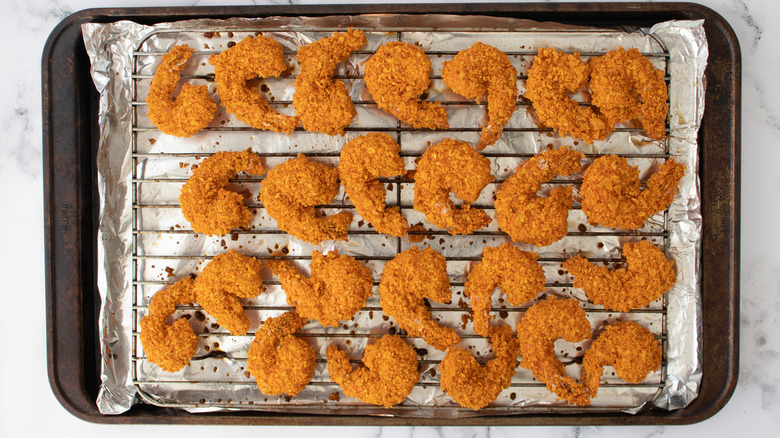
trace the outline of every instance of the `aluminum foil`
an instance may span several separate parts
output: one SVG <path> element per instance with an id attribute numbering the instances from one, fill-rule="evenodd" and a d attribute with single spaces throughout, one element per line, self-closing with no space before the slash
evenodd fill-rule
<path id="1" fill-rule="evenodd" d="M 100 95 L 100 146 L 97 159 L 101 205 L 99 236 L 99 291 L 102 304 L 99 323 L 102 358 L 102 383 L 97 402 L 102 414 L 120 414 L 139 401 L 196 412 L 232 409 L 295 412 L 441 417 L 535 413 L 634 412 L 650 408 L 673 410 L 685 407 L 696 397 L 701 379 L 701 297 L 698 266 L 701 234 L 697 133 L 704 108 L 704 73 L 708 52 L 702 21 L 672 21 L 658 24 L 649 29 L 597 29 L 498 17 L 434 15 L 364 15 L 308 18 L 271 17 L 262 19 L 194 20 L 148 26 L 127 21 L 82 25 L 84 40 L 92 65 L 92 77 Z M 633 319 L 665 338 L 666 377 L 655 371 L 640 385 L 603 387 L 591 407 L 566 406 L 531 377 L 530 371 L 518 367 L 512 384 L 491 406 L 478 412 L 461 408 L 439 388 L 436 364 L 444 355 L 417 339 L 410 338 L 421 359 L 421 381 L 402 406 L 383 410 L 344 396 L 337 386 L 329 386 L 324 352 L 331 343 L 345 348 L 353 359 L 360 359 L 364 346 L 383 334 L 398 331 L 392 319 L 383 315 L 376 292 L 350 322 L 332 329 L 309 323 L 302 331 L 320 358 L 311 384 L 295 397 L 269 397 L 261 394 L 246 371 L 246 352 L 253 337 L 232 337 L 196 307 L 182 307 L 175 316 L 189 317 L 196 333 L 206 333 L 190 366 L 177 373 L 165 373 L 146 361 L 136 332 L 151 296 L 168 282 L 200 271 L 209 258 L 232 248 L 256 256 L 282 250 L 291 256 L 308 256 L 314 249 L 366 257 L 391 257 L 413 245 L 431 246 L 446 256 L 478 257 L 485 246 L 497 246 L 508 239 L 502 235 L 424 236 L 422 244 L 373 234 L 353 234 L 348 241 L 310 245 L 284 234 L 262 234 L 276 229 L 274 221 L 260 207 L 251 226 L 253 233 L 211 238 L 186 232 L 189 226 L 176 205 L 181 185 L 202 158 L 219 150 L 243 150 L 249 147 L 258 152 L 337 153 L 346 141 L 368 131 L 398 127 L 397 119 L 369 105 L 360 105 L 352 127 L 366 130 L 333 137 L 298 131 L 287 136 L 270 132 L 248 131 L 222 108 L 210 126 L 235 129 L 205 130 L 185 140 L 161 134 L 149 123 L 143 101 L 160 56 L 173 45 L 185 43 L 199 50 L 182 73 L 214 90 L 207 53 L 224 50 L 232 42 L 261 31 L 283 43 L 293 75 L 300 69 L 294 59 L 295 49 L 346 27 L 369 29 L 367 51 L 396 38 L 420 44 L 427 52 L 457 52 L 478 40 L 513 54 L 512 61 L 523 76 L 538 48 L 550 46 L 585 53 L 635 47 L 646 53 L 667 50 L 670 105 L 669 152 L 689 169 L 667 214 L 653 215 L 639 232 L 664 249 L 675 262 L 679 280 L 663 299 L 650 304 L 651 312 L 610 313 L 597 310 L 579 289 L 556 286 L 572 282 L 556 261 L 543 263 L 549 287 L 547 293 L 581 299 L 596 334 L 608 321 Z M 587 153 L 617 153 L 645 155 L 629 159 L 645 180 L 658 166 L 668 146 L 636 132 L 618 131 L 594 145 L 524 128 L 536 128 L 532 114 L 520 105 L 499 142 L 484 152 L 515 154 L 509 157 L 490 157 L 497 181 L 507 178 L 524 158 L 515 156 L 566 145 Z M 522 244 L 523 249 L 537 251 L 542 259 L 582 254 L 589 257 L 619 259 L 621 246 L 639 236 L 584 236 L 582 232 L 540 249 Z M 402 130 L 395 134 L 406 155 L 407 169 L 414 169 L 414 155 L 448 136 L 475 143 L 479 130 L 448 132 Z M 253 331 L 267 318 L 285 311 L 285 293 L 268 272 L 268 292 L 246 303 Z M 431 303 L 441 323 L 473 335 L 461 286 L 453 286 L 453 304 Z M 358 74 L 370 54 L 354 54 L 336 73 L 353 77 L 346 81 L 354 101 L 371 100 Z M 449 105 L 451 127 L 476 128 L 483 119 L 483 105 Z M 428 100 L 466 101 L 446 88 L 438 75 L 446 55 L 431 56 L 434 74 Z M 271 102 L 291 102 L 293 78 L 263 80 L 263 92 Z M 579 377 L 578 360 L 590 343 L 571 344 L 560 342 L 555 345 L 571 376 Z M 494 311 L 513 327 L 523 316 L 494 294 Z M 467 335 L 462 343 L 480 358 L 491 357 L 489 340 Z M 569 214 L 569 231 L 606 231 L 600 227 L 588 225 L 583 212 L 575 209 Z M 448 261 L 451 282 L 463 283 L 469 261 Z M 412 205 L 412 184 L 394 185 L 403 205 Z M 477 204 L 490 206 L 497 184 L 487 186 Z M 410 223 L 425 223 L 423 216 L 410 208 L 403 210 Z M 367 264 L 378 281 L 384 261 L 370 259 Z M 357 214 L 351 229 L 368 229 Z M 260 182 L 248 182 L 243 187 L 257 194 Z M 602 381 L 620 383 L 609 368 Z M 336 164 L 337 156 L 320 156 L 318 161 Z M 288 159 L 267 157 L 267 168 Z M 292 106 L 279 103 L 277 111 L 292 114 Z M 651 58 L 656 66 L 664 69 L 665 57 Z M 388 203 L 397 203 L 397 193 L 388 192 Z M 334 203 L 349 204 L 342 191 Z M 308 262 L 300 259 L 296 263 L 306 272 Z M 498 231 L 495 220 L 486 230 Z M 667 240 L 659 235 L 665 228 L 669 233 Z"/>

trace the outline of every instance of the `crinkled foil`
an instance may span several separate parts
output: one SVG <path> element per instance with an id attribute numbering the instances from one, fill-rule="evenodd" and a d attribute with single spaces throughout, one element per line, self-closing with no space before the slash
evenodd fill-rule
<path id="1" fill-rule="evenodd" d="M 686 407 L 697 395 L 701 376 L 701 296 L 698 266 L 701 234 L 697 133 L 704 108 L 704 71 L 708 55 L 702 20 L 661 22 L 649 29 L 596 29 L 497 17 L 434 15 L 365 15 L 309 18 L 272 17 L 263 19 L 195 20 L 146 26 L 127 21 L 83 25 L 84 41 L 91 61 L 93 81 L 100 92 L 100 146 L 97 159 L 100 197 L 99 262 L 99 291 L 102 304 L 99 323 L 102 358 L 102 383 L 97 402 L 102 414 L 120 414 L 140 401 L 197 412 L 232 409 L 296 412 L 432 417 L 621 411 L 632 413 L 652 407 L 670 410 Z M 298 131 L 288 136 L 267 132 L 233 130 L 203 131 L 185 140 L 160 134 L 148 121 L 143 101 L 160 55 L 173 45 L 186 43 L 198 50 L 225 50 L 229 42 L 262 31 L 280 41 L 289 52 L 347 26 L 381 31 L 369 33 L 368 51 L 396 38 L 419 43 L 428 52 L 460 51 L 478 40 L 506 51 L 529 52 L 511 59 L 524 75 L 537 48 L 550 46 L 585 53 L 635 47 L 644 52 L 669 51 L 670 136 L 667 150 L 689 169 L 667 214 L 653 215 L 642 230 L 654 244 L 663 245 L 676 264 L 678 283 L 650 308 L 667 312 L 587 312 L 597 333 L 607 321 L 634 319 L 665 338 L 666 378 L 656 371 L 645 380 L 651 384 L 603 387 L 591 407 L 567 407 L 531 378 L 531 372 L 518 366 L 513 382 L 521 383 L 503 391 L 494 404 L 478 412 L 461 408 L 438 387 L 435 363 L 444 356 L 418 339 L 409 339 L 421 356 L 421 382 L 401 407 L 383 410 L 344 396 L 340 388 L 321 384 L 328 380 L 326 365 L 321 359 L 311 384 L 294 398 L 262 396 L 244 367 L 251 336 L 235 337 L 220 333 L 213 319 L 194 309 L 182 309 L 174 316 L 188 315 L 197 332 L 206 332 L 194 361 L 179 373 L 165 373 L 143 359 L 143 350 L 135 333 L 151 296 L 168 282 L 201 270 L 205 259 L 231 248 L 255 255 L 281 249 L 294 256 L 335 249 L 353 256 L 394 256 L 398 240 L 380 235 L 356 234 L 346 242 L 326 242 L 315 247 L 283 234 L 237 235 L 214 239 L 176 231 L 190 227 L 177 208 L 165 208 L 166 203 L 176 204 L 181 184 L 204 155 L 221 150 L 251 149 L 261 152 L 336 152 L 359 132 L 333 137 Z M 505 133 L 487 153 L 537 153 L 546 147 L 571 146 L 586 153 L 664 154 L 664 141 L 653 141 L 636 132 L 615 132 L 607 140 L 591 145 L 547 133 L 521 129 Z M 303 331 L 317 330 L 334 338 L 308 338 L 322 360 L 328 343 L 344 347 L 358 360 L 369 337 L 348 334 L 378 335 L 396 330 L 391 318 L 383 318 L 376 292 L 362 312 L 342 327 L 325 329 L 311 323 Z M 584 237 L 582 232 L 542 249 L 520 245 L 543 256 L 567 257 L 581 252 L 585 256 L 619 258 L 623 243 L 639 239 L 635 236 Z M 424 241 L 447 256 L 479 256 L 483 248 L 507 241 L 503 236 L 434 236 Z M 430 131 L 403 131 L 397 135 L 405 152 L 418 153 L 449 135 L 473 143 L 479 136 L 478 130 L 453 134 Z M 253 329 L 287 304 L 279 285 L 269 285 L 267 293 L 246 303 Z M 393 129 L 398 125 L 394 118 L 372 107 L 360 107 L 352 127 Z M 479 127 L 483 116 L 483 105 L 449 106 L 451 127 Z M 266 79 L 263 93 L 271 100 L 292 100 L 292 79 Z M 215 85 L 202 77 L 213 71 L 204 54 L 194 56 L 183 75 L 202 75 L 192 83 L 207 83 L 213 94 Z M 510 176 L 523 157 L 491 157 L 494 175 L 500 180 Z M 441 311 L 441 323 L 472 333 L 469 320 L 459 312 Z M 428 99 L 465 100 L 446 89 L 439 76 L 434 77 Z M 588 341 L 578 344 L 556 343 L 560 358 L 579 358 L 589 345 Z M 582 211 L 574 209 L 569 216 L 570 231 L 604 231 L 588 224 Z M 550 287 L 548 293 L 580 299 L 587 311 L 595 308 L 579 289 Z M 520 105 L 508 127 L 535 128 L 534 118 Z M 544 265 L 548 283 L 572 281 L 557 262 Z M 489 341 L 472 336 L 463 341 L 479 357 L 490 357 Z M 354 55 L 338 69 L 339 75 L 359 72 L 369 55 Z M 629 158 L 630 164 L 639 166 L 644 180 L 663 159 Z M 470 262 L 449 261 L 450 281 L 462 282 Z M 523 312 L 500 312 L 505 303 L 494 295 L 494 310 L 513 328 Z M 360 79 L 346 81 L 354 100 L 371 100 Z M 211 126 L 244 126 L 221 108 Z M 273 221 L 259 208 L 252 229 L 275 230 Z M 412 204 L 412 184 L 400 184 L 401 202 Z M 467 304 L 460 287 L 454 287 L 452 309 Z M 490 205 L 496 186 L 488 186 L 477 204 Z M 407 208 L 404 212 L 411 224 L 425 221 L 418 212 Z M 444 56 L 432 56 L 433 74 L 438 76 Z M 567 374 L 579 377 L 578 361 L 568 361 Z M 375 280 L 381 275 L 382 262 L 369 261 Z M 182 153 L 178 158 L 158 158 L 159 152 Z M 609 371 L 602 378 L 607 383 L 621 382 Z M 191 255 L 195 258 L 154 259 L 168 255 Z M 266 158 L 270 168 L 287 158 Z M 260 183 L 247 183 L 243 185 L 256 194 Z M 156 203 L 158 208 L 134 210 L 140 205 Z M 403 250 L 414 244 L 404 237 L 400 244 Z M 356 214 L 353 230 L 365 226 Z M 133 230 L 167 230 L 171 232 L 137 233 Z M 280 112 L 292 113 L 290 105 L 277 107 Z M 414 168 L 414 156 L 406 158 L 408 169 Z M 316 159 L 335 164 L 337 156 Z M 348 203 L 342 191 L 335 203 Z M 287 63 L 299 71 L 292 54 Z M 652 62 L 663 69 L 663 57 Z M 388 200 L 395 203 L 396 193 L 389 193 Z M 497 231 L 495 220 L 487 229 Z M 658 237 L 665 228 L 669 238 Z M 517 81 L 522 94 L 524 81 Z"/>

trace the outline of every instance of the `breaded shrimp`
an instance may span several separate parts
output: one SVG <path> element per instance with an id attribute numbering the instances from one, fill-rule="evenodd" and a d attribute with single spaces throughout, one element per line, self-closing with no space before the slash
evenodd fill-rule
<path id="1" fill-rule="evenodd" d="M 481 336 L 488 336 L 490 332 L 490 314 L 493 289 L 498 287 L 508 295 L 508 300 L 512 305 L 519 306 L 535 298 L 537 294 L 545 289 L 545 275 L 543 269 L 537 262 L 538 254 L 524 251 L 508 243 L 504 243 L 499 247 L 485 247 L 481 261 L 473 267 L 468 275 L 464 292 L 470 299 L 474 321 L 474 331 Z"/>
<path id="2" fill-rule="evenodd" d="M 155 294 L 150 303 L 148 313 L 140 321 L 141 330 L 140 339 L 148 360 L 167 372 L 175 372 L 181 370 L 194 356 L 197 350 L 198 338 L 194 333 L 190 323 L 184 318 L 177 319 L 171 326 L 166 323 L 166 319 L 174 313 L 176 304 L 187 305 L 192 304 L 195 300 L 194 283 L 191 277 L 185 277 Z"/>
<path id="3" fill-rule="evenodd" d="M 357 369 L 353 368 L 346 353 L 335 346 L 328 347 L 327 352 L 328 371 L 332 380 L 339 384 L 345 395 L 356 398 L 364 402 L 389 408 L 402 402 L 410 394 L 419 378 L 417 355 L 415 349 L 398 336 L 392 335 L 385 335 L 375 343 L 366 347 L 362 361 L 364 365 L 359 365 Z"/>
<path id="4" fill-rule="evenodd" d="M 365 64 L 364 77 L 367 89 L 380 109 L 390 113 L 414 128 L 445 129 L 449 127 L 446 110 L 440 102 L 420 101 L 419 98 L 430 86 L 431 61 L 420 47 L 399 41 L 383 44 Z"/>
<path id="5" fill-rule="evenodd" d="M 328 203 L 339 193 L 338 169 L 326 165 L 310 161 L 301 153 L 297 157 L 271 169 L 261 185 L 259 198 L 270 216 L 277 221 L 278 228 L 304 241 L 316 244 L 326 240 L 348 240 L 348 227 L 352 220 L 352 212 L 344 211 L 325 217 L 319 217 L 313 206 Z"/>
<path id="6" fill-rule="evenodd" d="M 384 313 L 394 318 L 400 328 L 406 331 L 412 336 L 419 336 L 435 348 L 442 351 L 459 342 L 462 338 L 452 329 L 440 325 L 432 319 L 431 312 L 426 308 L 424 299 L 428 298 L 438 302 L 449 303 L 452 295 L 444 257 L 432 248 L 420 251 L 418 247 L 413 247 L 395 256 L 385 264 L 379 286 L 380 302 Z"/>
<path id="7" fill-rule="evenodd" d="M 442 69 L 442 77 L 445 84 L 458 94 L 470 99 L 476 98 L 478 104 L 483 95 L 487 94 L 487 122 L 482 129 L 482 133 L 476 148 L 480 150 L 495 143 L 501 135 L 504 127 L 515 110 L 518 92 L 517 87 L 517 72 L 506 54 L 494 47 L 477 42 L 469 48 L 461 51 L 450 61 L 444 63 Z"/>
<path id="8" fill-rule="evenodd" d="M 377 180 L 381 177 L 402 176 L 406 174 L 403 160 L 400 156 L 400 147 L 387 133 L 370 133 L 356 138 L 348 142 L 343 148 L 340 155 L 340 162 L 338 166 L 339 174 L 347 195 L 356 208 L 361 217 L 373 225 L 377 232 L 399 237 L 407 235 L 409 228 L 408 221 L 399 213 L 399 207 L 388 208 L 385 202 L 386 192 L 383 184 Z"/>
<path id="9" fill-rule="evenodd" d="M 373 282 L 370 270 L 362 263 L 349 256 L 341 255 L 336 251 L 331 251 L 325 256 L 315 250 L 312 254 L 310 279 L 301 274 L 291 262 L 282 259 L 270 260 L 266 264 L 279 279 L 287 295 L 287 303 L 296 307 L 296 311 L 303 317 L 316 320 L 324 326 L 338 326 L 341 321 L 347 321 L 364 306 L 367 299 L 372 293 Z"/>
<path id="10" fill-rule="evenodd" d="M 356 111 L 343 81 L 334 81 L 333 77 L 337 64 L 347 60 L 352 52 L 361 48 L 367 41 L 363 30 L 350 29 L 343 33 L 334 32 L 332 36 L 298 48 L 297 59 L 301 66 L 301 71 L 296 79 L 293 100 L 293 106 L 305 130 L 313 132 L 321 132 L 328 135 L 344 134 L 344 128 L 348 126 L 356 114 Z"/>
<path id="11" fill-rule="evenodd" d="M 481 209 L 471 209 L 469 205 L 477 200 L 483 188 L 493 181 L 490 160 L 483 156 L 467 143 L 448 138 L 426 150 L 418 162 L 415 178 L 414 191 L 414 209 L 425 214 L 428 221 L 439 227 L 447 229 L 450 234 L 467 234 L 486 226 L 491 222 L 491 218 Z M 467 204 L 457 207 L 449 197 L 451 191 Z"/>
<path id="12" fill-rule="evenodd" d="M 244 196 L 225 188 L 231 178 L 238 172 L 246 172 L 253 175 L 262 176 L 266 171 L 262 164 L 261 158 L 256 154 L 249 150 L 238 152 L 218 152 L 202 161 L 194 171 L 191 177 L 182 187 L 179 199 L 184 218 L 189 222 L 196 233 L 201 233 L 220 236 L 226 234 L 235 228 L 248 226 L 253 214 L 244 204 Z"/>
<path id="13" fill-rule="evenodd" d="M 568 259 L 563 265 L 574 277 L 574 287 L 583 289 L 592 303 L 601 305 L 610 310 L 623 312 L 644 307 L 660 297 L 672 287 L 677 280 L 673 261 L 666 258 L 664 252 L 648 241 L 644 240 L 635 243 L 625 243 L 623 250 L 629 268 L 612 270 L 602 266 L 596 266 L 586 259 L 579 256 Z"/>

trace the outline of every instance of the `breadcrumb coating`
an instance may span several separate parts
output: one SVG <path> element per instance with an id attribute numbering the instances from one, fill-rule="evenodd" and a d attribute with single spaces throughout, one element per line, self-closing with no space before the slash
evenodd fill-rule
<path id="1" fill-rule="evenodd" d="M 313 132 L 321 132 L 328 135 L 344 135 L 344 128 L 348 126 L 356 114 L 356 111 L 343 81 L 333 81 L 336 65 L 348 59 L 351 53 L 366 44 L 367 40 L 362 30 L 351 29 L 343 33 L 334 32 L 332 36 L 299 48 L 297 54 L 298 61 L 301 65 L 301 73 L 296 77 L 293 106 L 305 130 Z"/>
<path id="2" fill-rule="evenodd" d="M 609 227 L 627 229 L 640 229 L 646 220 L 652 215 L 667 208 L 672 202 L 677 192 L 679 183 L 685 173 L 686 167 L 671 158 L 659 166 L 659 170 L 647 180 L 647 187 L 642 191 L 638 168 L 628 165 L 626 158 L 614 155 L 607 155 L 597 159 L 584 171 L 581 189 L 582 210 L 588 217 L 588 223 Z"/>
<path id="3" fill-rule="evenodd" d="M 622 322 L 618 321 L 611 325 L 607 326 L 586 352 L 583 359 L 583 381 L 593 397 L 597 395 L 604 366 L 613 366 L 616 373 L 623 380 L 629 383 L 636 384 L 642 382 L 649 373 L 659 368 L 662 358 L 662 347 L 659 342 L 649 330 L 631 321 Z"/>
<path id="4" fill-rule="evenodd" d="M 231 250 L 230 252 L 221 254 L 213 258 L 203 269 L 195 284 L 195 292 L 198 302 L 208 314 L 215 318 L 218 324 L 224 327 L 233 335 L 245 335 L 250 325 L 242 305 L 241 298 L 251 298 L 260 295 L 264 290 L 261 273 L 262 261 Z"/>
<path id="5" fill-rule="evenodd" d="M 611 310 L 623 312 L 644 307 L 660 297 L 670 289 L 677 280 L 673 261 L 666 258 L 664 252 L 648 241 L 644 240 L 635 243 L 625 243 L 623 250 L 629 268 L 611 270 L 604 266 L 596 266 L 586 259 L 578 256 L 568 259 L 563 265 L 574 277 L 574 287 L 583 289 L 592 302 Z"/>
<path id="6" fill-rule="evenodd" d="M 446 110 L 439 101 L 419 101 L 420 97 L 430 86 L 431 61 L 420 47 L 405 42 L 395 41 L 384 44 L 369 59 L 365 64 L 364 79 L 369 92 L 380 108 L 416 129 L 424 128 L 431 129 L 445 129 L 449 127 Z"/>
<path id="7" fill-rule="evenodd" d="M 363 365 L 353 368 L 346 353 L 335 346 L 328 347 L 327 352 L 328 371 L 332 380 L 339 384 L 345 395 L 356 398 L 364 402 L 389 408 L 402 402 L 410 394 L 419 378 L 417 355 L 415 349 L 398 336 L 392 335 L 383 335 L 376 343 L 366 346 L 363 358 Z"/>
<path id="8" fill-rule="evenodd" d="M 215 79 L 221 102 L 229 113 L 235 114 L 236 118 L 255 128 L 288 134 L 299 125 L 299 118 L 278 114 L 262 96 L 258 89 L 247 87 L 247 81 L 258 77 L 263 78 L 279 76 L 288 69 L 281 44 L 272 38 L 259 35 L 255 37 L 248 36 L 232 47 L 218 54 L 211 55 L 208 62 L 215 67 Z"/>
<path id="9" fill-rule="evenodd" d="M 548 150 L 529 159 L 519 166 L 514 174 L 502 183 L 496 194 L 495 207 L 499 228 L 508 234 L 514 242 L 524 242 L 541 247 L 549 245 L 562 238 L 568 233 L 568 214 L 573 204 L 571 185 L 552 189 L 547 197 L 537 196 L 542 184 L 549 181 L 556 175 L 568 176 L 581 170 L 580 161 L 585 155 L 565 147 L 557 150 Z"/>
<path id="10" fill-rule="evenodd" d="M 245 172 L 253 175 L 262 176 L 266 171 L 259 156 L 248 150 L 239 152 L 218 152 L 202 161 L 193 172 L 191 177 L 182 187 L 179 199 L 183 216 L 189 222 L 196 233 L 201 233 L 220 236 L 226 234 L 235 228 L 248 226 L 253 214 L 250 209 L 244 206 L 244 195 L 225 189 L 231 178 L 238 172 Z"/>
<path id="11" fill-rule="evenodd" d="M 302 339 L 292 336 L 296 331 L 301 329 L 308 321 L 293 312 L 287 312 L 275 318 L 268 318 L 263 325 L 257 332 L 249 349 L 247 367 L 249 372 L 256 380 L 258 387 L 263 394 L 270 395 L 286 394 L 290 396 L 295 396 L 302 390 L 311 379 L 316 365 L 316 357 L 314 349 Z"/>
<path id="12" fill-rule="evenodd" d="M 474 322 L 474 331 L 481 336 L 488 336 L 490 332 L 490 314 L 493 289 L 498 287 L 508 295 L 508 300 L 512 305 L 519 306 L 535 298 L 537 294 L 545 289 L 545 275 L 543 269 L 537 261 L 539 254 L 524 251 L 508 243 L 505 243 L 498 247 L 485 247 L 481 261 L 473 267 L 468 275 L 464 292 L 470 299 Z"/>
<path id="13" fill-rule="evenodd" d="M 446 229 L 451 235 L 462 234 L 469 234 L 478 229 L 485 227 L 491 222 L 491 218 L 481 209 L 472 209 L 469 204 L 475 202 L 484 188 L 493 181 L 490 160 L 483 156 L 467 143 L 447 138 L 441 142 L 427 149 L 418 161 L 414 187 L 414 209 L 425 214 L 427 220 L 437 226 Z M 456 207 L 450 197 L 451 191 L 466 204 Z"/>
<path id="14" fill-rule="evenodd" d="M 317 244 L 325 240 L 347 240 L 349 224 L 352 220 L 352 212 L 343 211 L 330 216 L 319 217 L 314 206 L 329 203 L 339 192 L 338 169 L 308 160 L 303 154 L 298 154 L 297 157 L 271 169 L 261 185 L 259 198 L 270 216 L 277 221 L 278 228 L 299 239 L 310 243 Z"/>
<path id="15" fill-rule="evenodd" d="M 373 282 L 370 270 L 362 263 L 349 256 L 341 255 L 336 251 L 331 251 L 325 256 L 315 250 L 311 255 L 311 277 L 307 278 L 289 261 L 280 259 L 270 260 L 266 264 L 279 279 L 287 295 L 287 303 L 296 307 L 296 311 L 303 317 L 316 320 L 324 326 L 338 326 L 341 321 L 347 321 L 364 306 L 367 299 L 372 293 Z"/>
<path id="16" fill-rule="evenodd" d="M 422 251 L 416 246 L 400 253 L 385 264 L 379 286 L 380 302 L 385 314 L 394 318 L 400 328 L 408 332 L 409 336 L 419 336 L 436 349 L 444 351 L 449 347 L 460 342 L 461 338 L 453 329 L 442 326 L 435 322 L 425 304 L 425 298 L 444 303 L 450 303 L 452 295 L 444 257 L 434 249 L 428 247 Z"/>
<path id="17" fill-rule="evenodd" d="M 490 336 L 495 356 L 482 367 L 469 351 L 455 347 L 448 349 L 445 357 L 439 365 L 441 388 L 458 403 L 462 406 L 476 411 L 488 405 L 497 398 L 501 391 L 509 387 L 517 365 L 517 357 L 519 353 L 519 343 L 508 324 L 490 328 Z"/>
<path id="18" fill-rule="evenodd" d="M 378 233 L 388 234 L 399 237 L 407 235 L 409 228 L 407 220 L 401 215 L 398 207 L 388 208 L 385 203 L 386 193 L 383 183 L 377 180 L 381 177 L 402 176 L 406 174 L 404 162 L 400 155 L 400 147 L 387 133 L 371 133 L 356 138 L 348 142 L 342 149 L 338 168 L 341 181 L 350 200 L 355 206 L 361 217 L 370 223 Z"/>
<path id="19" fill-rule="evenodd" d="M 590 404 L 589 392 L 585 386 L 565 374 L 565 366 L 555 355 L 555 341 L 560 338 L 568 342 L 577 342 L 591 338 L 591 328 L 585 312 L 575 300 L 551 297 L 534 305 L 527 311 L 522 320 L 517 326 L 517 335 L 520 342 L 521 366 L 532 371 L 535 378 L 539 381 L 545 383 L 548 390 L 556 394 L 558 398 L 567 402 L 584 406 Z"/>
<path id="20" fill-rule="evenodd" d="M 481 136 L 476 148 L 480 150 L 495 143 L 501 135 L 504 127 L 515 110 L 518 92 L 517 87 L 517 72 L 507 55 L 494 47 L 477 42 L 469 48 L 461 51 L 450 61 L 444 62 L 442 69 L 442 77 L 445 84 L 458 94 L 470 99 L 477 99 L 478 104 L 483 95 L 487 94 L 487 122 L 482 129 Z"/>
<path id="21" fill-rule="evenodd" d="M 176 304 L 187 305 L 195 303 L 194 283 L 192 278 L 185 277 L 155 294 L 150 302 L 148 314 L 141 319 L 140 324 L 141 330 L 140 339 L 148 360 L 167 372 L 175 372 L 180 370 L 189 363 L 197 351 L 198 339 L 188 321 L 184 318 L 177 319 L 171 326 L 166 323 L 166 319 L 174 313 Z"/>

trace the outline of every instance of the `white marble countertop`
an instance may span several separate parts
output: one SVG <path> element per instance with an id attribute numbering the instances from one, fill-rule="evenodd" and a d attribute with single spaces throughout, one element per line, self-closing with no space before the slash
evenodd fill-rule
<path id="1" fill-rule="evenodd" d="M 780 427 L 780 316 L 780 234 L 774 230 L 775 214 L 779 214 L 780 171 L 780 89 L 777 78 L 780 61 L 780 4 L 772 0 L 707 0 L 700 2 L 724 16 L 736 32 L 741 43 L 743 71 L 742 142 L 741 330 L 739 383 L 729 403 L 714 417 L 696 425 L 668 427 L 615 427 L 447 428 L 391 428 L 211 427 L 197 432 L 219 437 L 270 433 L 292 437 L 303 436 L 464 437 L 539 436 L 562 437 L 613 436 L 775 436 Z M 288 1 L 254 1 L 140 0 L 120 2 L 89 0 L 3 0 L 0 22 L 9 40 L 3 47 L 1 96 L 6 104 L 0 107 L 0 204 L 8 208 L 0 216 L 0 226 L 6 236 L 0 252 L 0 291 L 7 301 L 2 302 L 6 352 L 0 360 L 0 437 L 31 436 L 62 436 L 165 437 L 195 432 L 192 426 L 108 426 L 82 422 L 60 406 L 49 387 L 46 369 L 46 327 L 45 314 L 41 134 L 42 130 L 40 65 L 43 45 L 54 26 L 71 13 L 91 7 L 130 6 L 241 4 L 284 4 Z"/>

